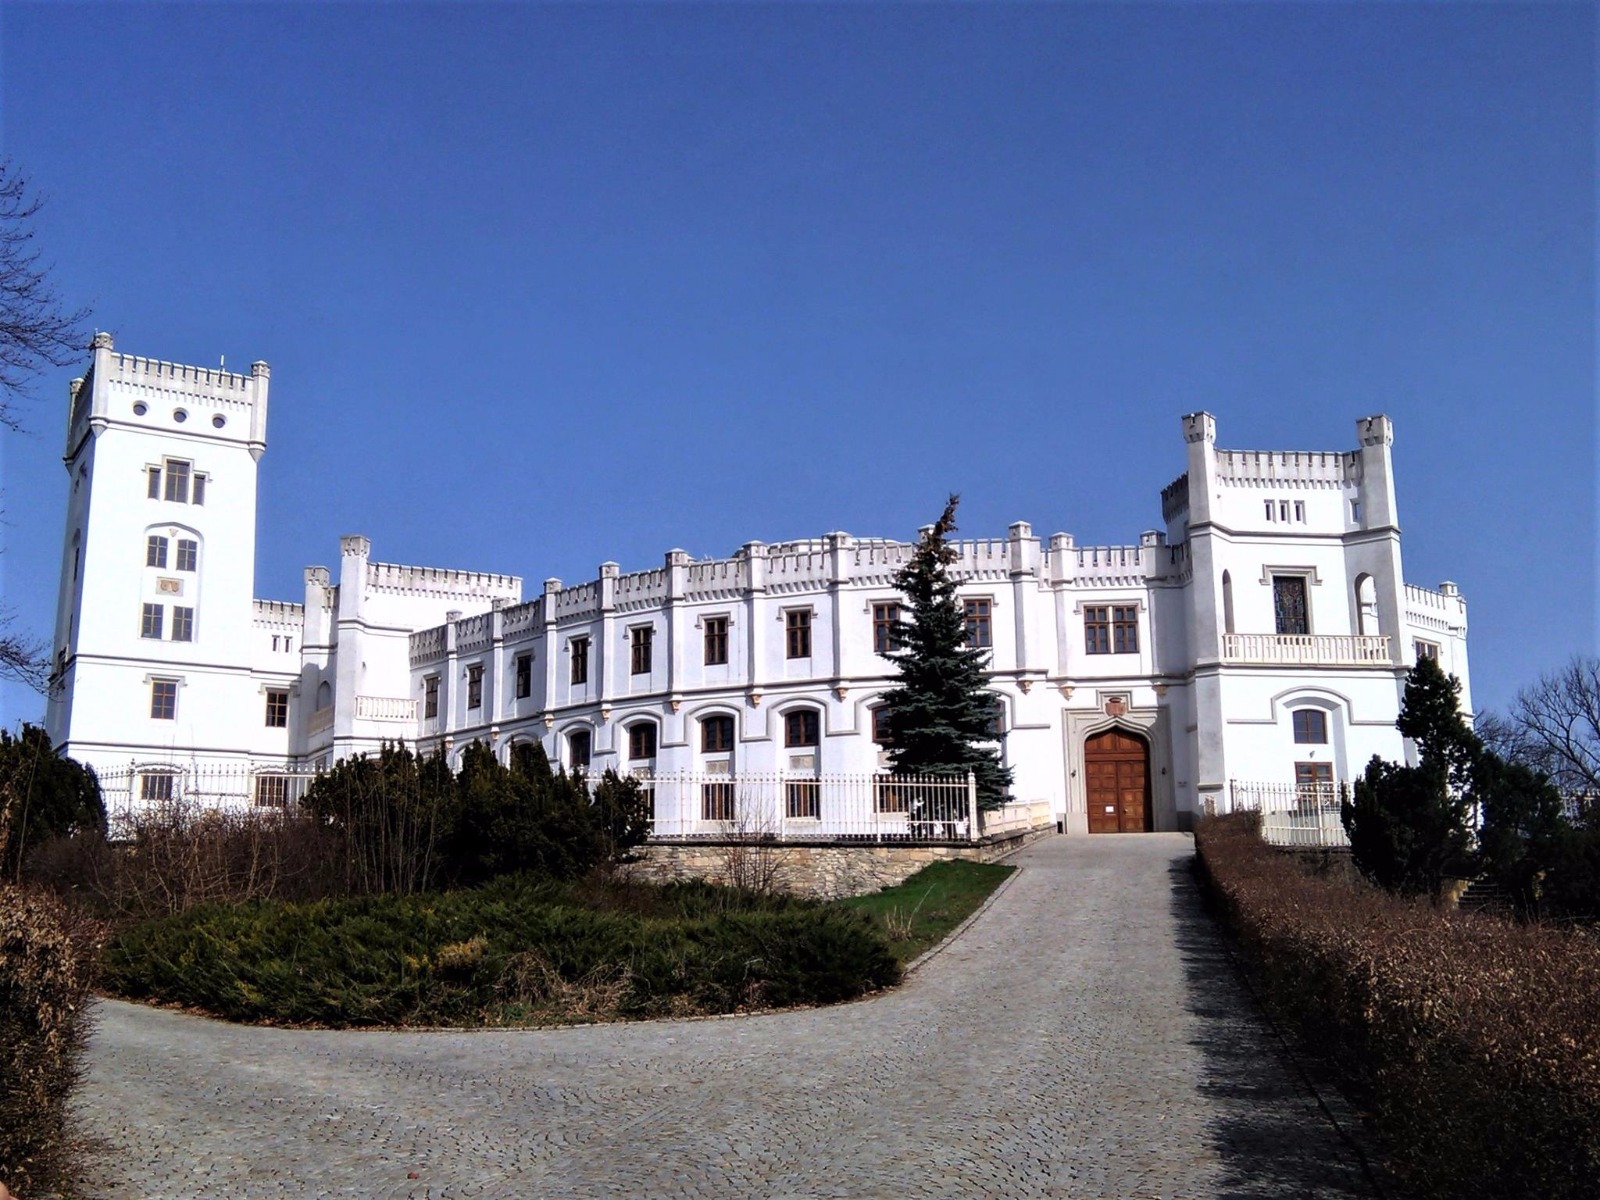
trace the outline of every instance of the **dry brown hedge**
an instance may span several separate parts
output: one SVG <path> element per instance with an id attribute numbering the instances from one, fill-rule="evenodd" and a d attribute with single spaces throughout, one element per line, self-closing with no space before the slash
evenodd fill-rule
<path id="1" fill-rule="evenodd" d="M 1344 1074 L 1358 1100 L 1370 1113 L 1396 1172 L 1425 1196 L 1559 1199 L 1600 1196 L 1600 946 L 1591 935 L 1518 925 L 1492 917 L 1442 912 L 1344 879 L 1308 874 L 1294 859 L 1261 843 L 1250 814 L 1202 820 L 1196 836 L 1201 874 L 1263 984 L 1269 1005 Z"/>
<path id="2" fill-rule="evenodd" d="M 70 1187 L 75 1163 L 67 1126 L 67 1102 L 79 1078 L 88 1031 L 86 1002 L 99 950 L 99 929 L 50 895 L 0 885 L 0 1180 L 16 1194 L 25 1196 Z"/>

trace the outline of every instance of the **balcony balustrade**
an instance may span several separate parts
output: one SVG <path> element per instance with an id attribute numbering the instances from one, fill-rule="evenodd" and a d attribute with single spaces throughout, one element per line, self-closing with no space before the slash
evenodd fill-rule
<path id="1" fill-rule="evenodd" d="M 1326 665 L 1392 665 L 1389 635 L 1325 635 L 1228 633 L 1223 636 L 1222 658 L 1228 662 L 1262 664 Z"/>

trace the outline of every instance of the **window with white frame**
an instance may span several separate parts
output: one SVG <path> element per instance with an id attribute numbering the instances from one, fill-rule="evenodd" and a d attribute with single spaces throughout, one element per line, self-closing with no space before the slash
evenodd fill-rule
<path id="1" fill-rule="evenodd" d="M 152 770 L 140 772 L 140 800 L 146 802 L 169 802 L 173 800 L 175 791 L 175 773 L 169 770 Z"/>
<path id="2" fill-rule="evenodd" d="M 152 639 L 159 639 L 163 637 L 164 619 L 164 606 L 160 604 L 147 602 L 142 605 L 141 626 L 141 638 Z"/>
<path id="3" fill-rule="evenodd" d="M 194 572 L 197 568 L 197 541 L 190 539 L 178 539 L 175 568 L 181 572 Z"/>
<path id="4" fill-rule="evenodd" d="M 729 620 L 727 616 L 708 616 L 703 619 L 704 641 L 704 651 L 703 660 L 705 665 L 726 665 L 729 660 L 728 636 Z"/>
<path id="5" fill-rule="evenodd" d="M 964 636 L 964 645 L 968 648 L 988 648 L 992 646 L 992 599 L 985 597 L 972 597 L 963 600 Z"/>
<path id="6" fill-rule="evenodd" d="M 587 729 L 580 729 L 570 732 L 567 736 L 568 765 L 574 770 L 581 770 L 589 767 L 592 756 L 592 733 Z"/>
<path id="7" fill-rule="evenodd" d="M 639 721 L 627 726 L 629 759 L 633 761 L 655 759 L 657 751 L 657 727 L 652 721 Z"/>
<path id="8" fill-rule="evenodd" d="M 652 673 L 653 626 L 637 626 L 629 630 L 630 648 L 630 673 L 635 675 Z"/>
<path id="9" fill-rule="evenodd" d="M 528 698 L 531 694 L 532 670 L 532 654 L 525 653 L 517 656 L 515 660 L 515 698 L 519 699 Z"/>
<path id="10" fill-rule="evenodd" d="M 171 679 L 157 679 L 151 681 L 150 704 L 150 718 L 160 720 L 175 720 L 178 681 Z"/>
<path id="11" fill-rule="evenodd" d="M 286 728 L 288 724 L 288 708 L 289 694 L 287 689 L 267 689 L 266 694 L 265 725 L 271 728 Z"/>
<path id="12" fill-rule="evenodd" d="M 1295 709 L 1291 714 L 1293 739 L 1296 744 L 1326 744 L 1328 740 L 1327 712 L 1317 708 Z"/>
<path id="13" fill-rule="evenodd" d="M 189 642 L 194 640 L 194 621 L 195 611 L 193 607 L 174 606 L 171 633 L 171 640 Z"/>
<path id="14" fill-rule="evenodd" d="M 482 705 L 483 685 L 483 675 L 484 669 L 482 663 L 474 663 L 467 666 L 467 708 L 471 710 L 480 709 Z"/>
<path id="15" fill-rule="evenodd" d="M 812 655 L 812 610 L 808 608 L 802 609 L 790 609 L 785 611 L 786 655 L 787 659 L 809 659 Z"/>
<path id="16" fill-rule="evenodd" d="M 166 537 L 152 534 L 147 537 L 147 543 L 146 566 L 164 569 L 167 567 L 169 542 Z"/>

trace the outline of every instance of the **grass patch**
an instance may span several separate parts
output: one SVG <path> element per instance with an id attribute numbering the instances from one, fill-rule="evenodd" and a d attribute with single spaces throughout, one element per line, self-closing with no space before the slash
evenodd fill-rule
<path id="1" fill-rule="evenodd" d="M 900 884 L 874 894 L 837 901 L 838 905 L 866 915 L 886 941 L 897 962 L 902 966 L 944 939 L 964 920 L 975 911 L 1016 868 L 1011 865 L 978 863 L 964 860 L 952 860 L 933 863 Z"/>
<path id="2" fill-rule="evenodd" d="M 299 903 L 260 901 L 211 904 L 123 929 L 104 955 L 103 981 L 116 995 L 180 1004 L 239 1021 L 336 1027 L 363 1026 L 539 1024 L 719 1013 L 847 1000 L 898 981 L 900 966 L 869 917 L 832 905 L 695 884 L 554 883 L 513 876 L 477 888 L 407 896 L 390 895 Z"/>

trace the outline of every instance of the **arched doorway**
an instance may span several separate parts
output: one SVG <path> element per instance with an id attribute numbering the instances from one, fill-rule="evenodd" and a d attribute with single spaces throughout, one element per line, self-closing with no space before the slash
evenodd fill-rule
<path id="1" fill-rule="evenodd" d="M 1109 729 L 1085 739 L 1084 752 L 1088 829 L 1090 833 L 1146 832 L 1153 829 L 1149 777 L 1149 745 L 1143 738 L 1122 729 Z"/>

